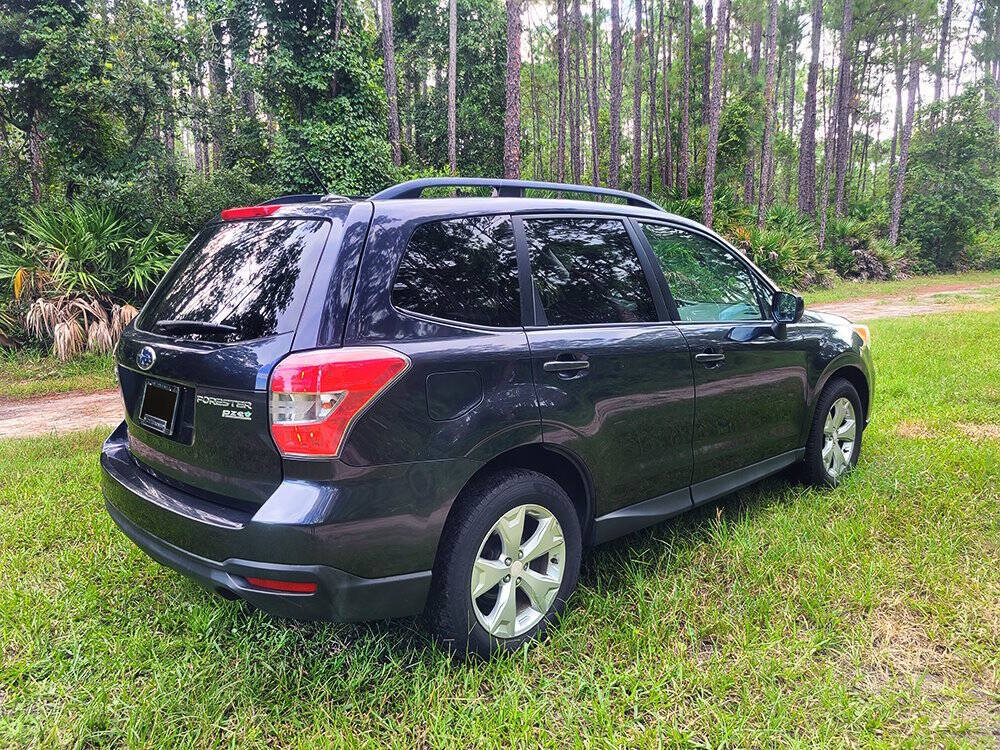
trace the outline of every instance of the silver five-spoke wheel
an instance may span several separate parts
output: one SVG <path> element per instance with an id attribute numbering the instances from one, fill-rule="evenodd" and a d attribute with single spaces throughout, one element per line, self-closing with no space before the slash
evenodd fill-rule
<path id="1" fill-rule="evenodd" d="M 527 632 L 541 620 L 552 606 L 562 583 L 566 553 L 563 531 L 556 517 L 541 505 L 523 504 L 505 513 L 493 526 L 482 541 L 472 570 L 471 591 L 474 612 L 481 626 L 495 638 L 512 638 Z"/>
<path id="2" fill-rule="evenodd" d="M 830 477 L 836 479 L 849 469 L 857 432 L 857 425 L 854 407 L 848 398 L 840 397 L 832 404 L 825 419 L 822 455 L 824 465 Z"/>

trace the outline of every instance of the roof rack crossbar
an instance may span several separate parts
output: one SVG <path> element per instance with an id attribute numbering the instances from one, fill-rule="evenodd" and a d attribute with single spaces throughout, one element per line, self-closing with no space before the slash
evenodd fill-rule
<path id="1" fill-rule="evenodd" d="M 384 200 L 414 198 L 419 198 L 424 190 L 431 188 L 464 187 L 491 188 L 498 197 L 523 197 L 526 190 L 541 190 L 617 198 L 623 200 L 629 205 L 663 211 L 661 207 L 652 201 L 634 193 L 607 188 L 591 186 L 524 180 L 462 177 L 437 177 L 417 179 L 401 183 L 385 189 L 372 196 L 371 200 Z"/>

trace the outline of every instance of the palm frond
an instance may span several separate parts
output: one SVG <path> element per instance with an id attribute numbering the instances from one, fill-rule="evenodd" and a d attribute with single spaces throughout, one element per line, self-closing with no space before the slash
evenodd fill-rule
<path id="1" fill-rule="evenodd" d="M 61 361 L 67 361 L 83 350 L 85 339 L 84 331 L 78 320 L 74 318 L 58 322 L 53 329 L 53 354 Z"/>

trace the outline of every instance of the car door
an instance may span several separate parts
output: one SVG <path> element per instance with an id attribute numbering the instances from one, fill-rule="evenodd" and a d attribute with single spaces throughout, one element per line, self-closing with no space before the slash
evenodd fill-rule
<path id="1" fill-rule="evenodd" d="M 694 388 L 689 353 L 684 337 L 672 322 L 662 296 L 651 293 L 649 259 L 637 252 L 629 220 L 614 216 L 564 216 L 515 216 L 515 230 L 521 246 L 521 262 L 532 278 L 521 286 L 530 290 L 528 317 L 535 323 L 526 327 L 545 441 L 559 446 L 582 459 L 591 475 L 597 517 L 629 505 L 656 498 L 660 517 L 690 506 L 691 444 Z"/>
<path id="2" fill-rule="evenodd" d="M 806 348 L 798 337 L 789 335 L 789 327 L 772 323 L 769 304 L 771 289 L 739 253 L 706 233 L 674 224 L 642 220 L 635 223 L 661 273 L 669 293 L 668 302 L 691 351 L 696 397 L 693 443 L 692 493 L 695 501 L 725 491 L 724 483 L 730 480 L 733 486 L 744 483 L 748 472 L 768 473 L 781 463 L 791 463 L 800 444 L 808 393 Z"/>

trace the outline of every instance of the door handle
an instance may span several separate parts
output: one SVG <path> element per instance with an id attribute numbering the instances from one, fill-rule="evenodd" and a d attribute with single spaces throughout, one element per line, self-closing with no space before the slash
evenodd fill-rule
<path id="1" fill-rule="evenodd" d="M 710 364 L 722 362 L 725 358 L 725 354 L 721 352 L 714 352 L 709 351 L 696 354 L 694 358 L 697 363 Z"/>
<path id="2" fill-rule="evenodd" d="M 583 360 L 553 360 L 543 363 L 543 370 L 547 372 L 558 372 L 556 373 L 566 372 L 579 371 L 588 369 L 590 365 L 589 361 Z"/>

